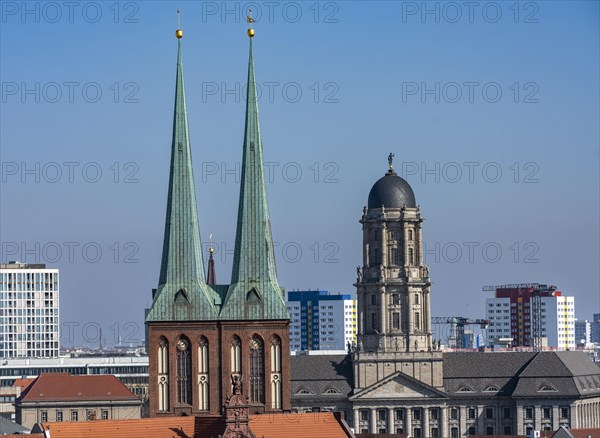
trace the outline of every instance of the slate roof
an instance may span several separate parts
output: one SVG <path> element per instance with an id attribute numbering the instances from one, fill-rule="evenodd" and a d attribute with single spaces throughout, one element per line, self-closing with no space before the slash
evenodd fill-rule
<path id="1" fill-rule="evenodd" d="M 65 373 L 43 373 L 34 380 L 17 400 L 17 403 L 39 402 L 48 401 L 128 401 L 141 403 L 140 399 L 134 394 L 120 381 L 113 375 L 72 375 Z"/>
<path id="2" fill-rule="evenodd" d="M 600 370 L 583 352 L 573 351 L 562 351 L 560 352 L 486 352 L 448 353 L 444 354 L 444 384 L 446 392 L 451 396 L 462 397 L 485 396 L 489 397 L 492 393 L 490 387 L 498 388 L 497 396 L 528 397 L 556 397 L 557 393 L 563 396 L 580 397 L 600 395 Z"/>
<path id="3" fill-rule="evenodd" d="M 352 392 L 353 379 L 352 364 L 348 355 L 291 355 L 292 397 L 293 402 L 300 402 L 317 398 L 324 401 L 336 399 L 346 399 Z M 325 394 L 326 391 L 331 389 L 340 393 L 338 394 Z M 307 390 L 312 394 L 297 394 L 302 390 Z"/>
<path id="4" fill-rule="evenodd" d="M 25 434 L 29 434 L 30 431 L 31 430 L 3 416 L 0 416 L 0 436 L 9 435 L 13 435 L 11 434 L 17 435 L 22 437 Z"/>

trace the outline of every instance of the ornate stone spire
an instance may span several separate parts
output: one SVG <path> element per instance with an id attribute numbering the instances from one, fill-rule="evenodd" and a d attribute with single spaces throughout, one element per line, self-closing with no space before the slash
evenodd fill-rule
<path id="1" fill-rule="evenodd" d="M 247 97 L 244 142 L 243 147 L 242 176 L 240 191 L 235 249 L 231 282 L 221 310 L 221 319 L 289 319 L 282 290 L 278 284 L 264 174 L 262 146 L 259 124 L 259 119 L 252 47 L 253 40 L 251 37 L 250 42 L 247 87 Z"/>
<path id="2" fill-rule="evenodd" d="M 198 218 L 185 95 L 181 48 L 182 31 L 178 28 L 176 35 L 178 42 L 178 50 L 175 95 L 174 116 L 169 185 L 162 258 L 158 289 L 153 293 L 153 303 L 146 321 L 208 320 L 218 319 L 215 307 L 217 295 L 204 281 L 204 268 Z"/>
<path id="3" fill-rule="evenodd" d="M 208 265 L 207 278 L 206 282 L 209 286 L 213 286 L 216 285 L 216 274 L 213 256 L 214 250 L 212 242 L 212 234 L 210 235 L 209 258 Z"/>

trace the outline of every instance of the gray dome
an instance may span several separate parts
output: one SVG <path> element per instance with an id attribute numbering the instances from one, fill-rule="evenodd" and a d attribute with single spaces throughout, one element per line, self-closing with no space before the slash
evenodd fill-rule
<path id="1" fill-rule="evenodd" d="M 408 182 L 392 171 L 387 173 L 374 184 L 369 194 L 368 201 L 368 209 L 380 209 L 382 205 L 386 208 L 401 208 L 403 207 L 416 208 L 416 202 L 414 193 Z"/>

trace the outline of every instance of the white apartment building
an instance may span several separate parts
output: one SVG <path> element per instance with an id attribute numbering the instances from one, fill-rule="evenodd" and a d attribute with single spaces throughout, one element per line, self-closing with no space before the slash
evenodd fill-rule
<path id="1" fill-rule="evenodd" d="M 291 317 L 290 332 L 290 351 L 333 350 L 346 350 L 348 345 L 356 342 L 356 301 L 348 294 L 330 294 L 326 291 L 318 290 L 314 291 L 288 291 L 286 304 Z"/>
<path id="2" fill-rule="evenodd" d="M 46 268 L 44 264 L 29 264 L 17 262 L 0 263 L 0 358 L 27 357 L 55 357 L 59 355 L 59 270 Z"/>
<path id="3" fill-rule="evenodd" d="M 533 315 L 531 297 L 526 296 L 524 300 L 508 297 L 486 298 L 486 317 L 490 322 L 487 332 L 488 343 L 492 345 L 498 345 L 503 343 L 514 346 L 532 346 L 531 340 L 533 329 Z M 542 339 L 542 346 L 563 349 L 574 349 L 576 346 L 574 297 L 556 295 L 540 297 L 541 303 L 541 316 L 540 323 Z"/>

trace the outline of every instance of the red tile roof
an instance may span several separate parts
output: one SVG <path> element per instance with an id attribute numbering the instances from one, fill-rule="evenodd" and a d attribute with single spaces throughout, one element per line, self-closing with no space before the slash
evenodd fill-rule
<path id="1" fill-rule="evenodd" d="M 21 389 L 21 393 L 22 393 L 34 382 L 35 378 L 24 378 L 26 379 L 17 378 L 13 383 L 12 387 L 20 387 Z"/>
<path id="2" fill-rule="evenodd" d="M 250 428 L 257 437 L 263 438 L 347 438 L 353 436 L 345 422 L 340 419 L 339 414 L 335 414 L 330 412 L 321 412 L 317 413 L 299 413 L 252 415 L 250 421 Z"/>
<path id="3" fill-rule="evenodd" d="M 51 438 L 95 438 L 99 437 L 124 438 L 179 438 L 183 437 L 192 438 L 217 438 L 225 431 L 225 423 L 222 417 L 203 417 L 183 416 L 179 417 L 149 418 L 126 420 L 103 420 L 79 422 L 45 423 L 41 424 L 42 430 L 50 430 Z M 332 413 L 307 413 L 303 414 L 275 414 L 253 415 L 250 420 L 250 427 L 257 438 L 348 438 L 353 436 L 345 423 L 339 420 L 339 416 Z"/>
<path id="4" fill-rule="evenodd" d="M 65 373 L 43 373 L 34 380 L 27 388 L 17 401 L 24 402 L 55 401 L 83 401 L 100 400 L 123 401 L 129 400 L 134 401 L 139 401 L 139 398 L 135 395 L 122 383 L 114 375 L 72 375 Z"/>

